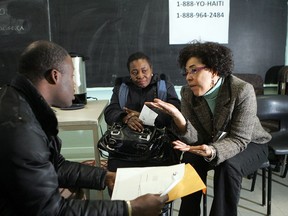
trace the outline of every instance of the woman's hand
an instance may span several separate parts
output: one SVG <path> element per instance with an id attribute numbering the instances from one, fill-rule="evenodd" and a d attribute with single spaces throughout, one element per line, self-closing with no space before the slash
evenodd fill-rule
<path id="1" fill-rule="evenodd" d="M 124 107 L 124 110 L 127 114 L 128 118 L 132 116 L 136 116 L 139 117 L 140 116 L 140 112 L 138 112 L 134 110 L 130 109 L 126 107 Z"/>
<path id="2" fill-rule="evenodd" d="M 128 119 L 126 125 L 127 123 L 128 127 L 132 129 L 133 130 L 138 131 L 140 132 L 144 130 L 143 123 L 137 116 L 133 116 Z"/>
<path id="3" fill-rule="evenodd" d="M 139 119 L 140 114 L 139 112 L 129 109 L 125 107 L 124 106 L 124 110 L 127 114 L 123 119 L 123 121 L 126 125 L 127 123 L 128 122 L 130 118 L 134 117 L 138 117 Z"/>
<path id="4" fill-rule="evenodd" d="M 175 149 L 185 152 L 190 150 L 190 145 L 187 145 L 186 143 L 179 141 L 181 140 L 175 140 L 177 141 L 173 141 L 172 144 L 174 145 L 174 149 Z"/>
<path id="5" fill-rule="evenodd" d="M 133 130 L 138 131 L 140 132 L 144 130 L 143 123 L 139 118 L 140 114 L 139 112 L 129 109 L 125 107 L 124 108 L 124 109 L 127 114 L 123 119 L 123 122 L 128 125 L 128 127 L 132 129 Z"/>
<path id="6" fill-rule="evenodd" d="M 185 143 L 179 140 L 177 140 L 172 142 L 174 146 L 174 149 L 177 149 L 184 152 L 188 151 L 188 152 L 192 153 L 205 157 L 211 157 L 212 153 L 212 150 L 210 146 L 205 144 L 200 145 L 196 146 L 192 146 L 188 145 Z"/>
<path id="7" fill-rule="evenodd" d="M 179 114 L 182 115 L 181 113 L 173 104 L 165 102 L 161 100 L 156 98 L 153 102 L 145 102 L 145 103 L 147 106 L 155 108 L 169 115 L 174 118 L 175 117 L 179 116 Z"/>
<path id="8" fill-rule="evenodd" d="M 156 98 L 153 102 L 145 102 L 145 103 L 147 106 L 155 108 L 171 116 L 172 117 L 174 122 L 180 131 L 185 131 L 186 129 L 186 120 L 182 114 L 179 109 L 178 109 L 172 104 L 168 103 Z"/>

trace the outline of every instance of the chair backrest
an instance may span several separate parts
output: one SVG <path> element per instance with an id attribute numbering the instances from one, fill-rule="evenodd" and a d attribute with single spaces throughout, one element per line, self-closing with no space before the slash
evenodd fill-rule
<path id="1" fill-rule="evenodd" d="M 281 69 L 284 65 L 275 65 L 277 66 L 272 66 L 272 67 L 268 69 L 265 75 L 264 82 L 266 84 L 278 84 L 278 81 L 279 73 Z"/>
<path id="2" fill-rule="evenodd" d="M 256 74 L 235 73 L 232 75 L 234 75 L 243 80 L 247 82 L 248 82 L 253 85 L 256 95 L 262 95 L 264 94 L 264 90 L 263 86 L 264 82 L 262 77 L 260 75 Z"/>
<path id="3" fill-rule="evenodd" d="M 279 129 L 280 131 L 284 130 L 288 130 L 288 95 L 258 95 L 257 98 L 257 115 L 261 121 L 266 120 L 274 120 L 279 122 Z"/>

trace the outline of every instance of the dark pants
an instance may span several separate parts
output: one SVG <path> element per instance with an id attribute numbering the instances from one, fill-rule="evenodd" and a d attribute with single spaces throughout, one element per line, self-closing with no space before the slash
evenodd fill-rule
<path id="1" fill-rule="evenodd" d="M 208 162 L 205 161 L 203 157 L 190 153 L 184 153 L 182 162 L 190 163 L 195 169 L 205 184 L 206 182 L 207 172 L 212 169 L 214 169 L 214 197 L 210 213 L 210 216 L 237 216 L 237 206 L 239 201 L 242 179 L 242 177 L 253 173 L 267 160 L 268 154 L 268 149 L 267 144 L 260 144 L 250 143 L 244 151 L 225 161 L 215 167 L 211 167 Z M 202 191 L 200 191 L 184 197 L 183 196 L 179 212 L 179 216 L 200 216 L 201 211 L 200 204 L 202 196 Z"/>

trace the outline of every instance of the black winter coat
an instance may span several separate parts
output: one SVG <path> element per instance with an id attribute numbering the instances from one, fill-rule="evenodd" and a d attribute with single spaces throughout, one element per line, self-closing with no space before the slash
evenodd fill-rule
<path id="1" fill-rule="evenodd" d="M 157 90 L 157 83 L 160 78 L 155 73 L 150 83 L 147 87 L 143 88 L 138 87 L 131 81 L 130 77 L 119 78 L 116 81 L 112 96 L 109 104 L 106 108 L 104 112 L 106 123 L 109 125 L 113 125 L 114 122 L 122 123 L 123 118 L 128 114 L 120 107 L 119 100 L 119 91 L 121 83 L 124 82 L 128 86 L 129 90 L 127 100 L 125 106 L 130 109 L 141 112 L 143 106 L 145 102 L 152 101 L 158 97 Z M 159 166 L 163 165 L 164 166 L 175 164 L 175 158 L 179 157 L 182 152 L 174 150 L 171 152 L 171 160 L 165 161 L 131 161 L 123 160 L 123 158 L 119 158 L 114 155 L 110 155 L 108 159 L 108 170 L 112 171 L 116 171 L 119 167 L 138 167 Z M 168 102 L 172 104 L 180 110 L 180 101 L 174 87 L 172 83 L 165 81 L 167 90 L 167 98 L 166 102 Z M 153 110 L 159 114 L 155 120 L 155 126 L 160 128 L 165 127 L 169 128 L 172 122 L 171 116 L 155 109 Z M 172 152 L 175 152 L 174 155 Z"/>
<path id="2" fill-rule="evenodd" d="M 112 125 L 115 122 L 122 123 L 122 119 L 128 114 L 123 110 L 122 110 L 119 104 L 119 91 L 121 83 L 124 82 L 128 86 L 129 90 L 127 101 L 125 106 L 130 109 L 140 112 L 142 109 L 145 102 L 152 101 L 157 97 L 157 81 L 161 78 L 155 73 L 150 83 L 147 87 L 143 88 L 138 87 L 131 81 L 130 77 L 118 78 L 113 89 L 113 93 L 109 104 L 106 108 L 104 112 L 105 120 L 108 125 Z M 168 102 L 180 109 L 180 101 L 174 87 L 171 83 L 166 81 L 167 94 L 167 98 L 166 102 Z M 172 118 L 169 115 L 155 109 L 153 110 L 159 114 L 155 121 L 155 125 L 158 127 L 166 127 L 171 125 Z"/>
<path id="3" fill-rule="evenodd" d="M 22 76 L 18 76 L 11 84 L 0 89 L 0 168 L 1 172 L 0 185 L 0 215 L 3 216 L 32 216 L 41 215 L 50 216 L 63 215 L 68 216 L 72 215 L 99 216 L 127 215 L 127 207 L 125 201 L 108 201 L 68 200 L 61 197 L 59 191 L 59 187 L 81 187 L 101 190 L 105 188 L 104 182 L 106 171 L 100 168 L 84 165 L 79 163 L 66 161 L 64 157 L 60 154 L 61 146 L 61 142 L 57 136 L 58 132 L 58 123 L 54 112 L 30 82 Z"/>

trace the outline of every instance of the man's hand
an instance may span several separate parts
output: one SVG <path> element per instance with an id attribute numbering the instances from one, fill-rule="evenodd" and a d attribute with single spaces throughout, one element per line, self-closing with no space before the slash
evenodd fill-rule
<path id="1" fill-rule="evenodd" d="M 112 192 L 113 190 L 116 176 L 116 172 L 113 172 L 107 171 L 105 179 L 105 184 Z"/>
<path id="2" fill-rule="evenodd" d="M 158 216 L 161 212 L 162 209 L 165 204 L 166 201 L 168 201 L 168 195 L 161 196 L 158 194 L 147 194 L 130 201 L 132 209 L 132 215 L 135 216 L 148 216 L 146 215 L 153 216 Z"/>

